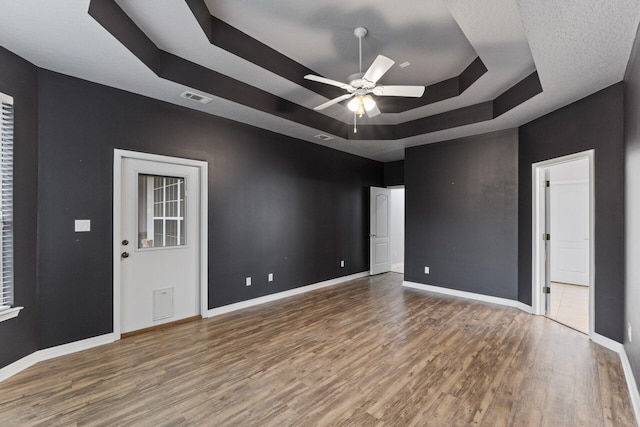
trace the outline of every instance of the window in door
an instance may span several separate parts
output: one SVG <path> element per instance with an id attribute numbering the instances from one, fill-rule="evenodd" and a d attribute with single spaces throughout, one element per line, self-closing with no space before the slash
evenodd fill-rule
<path id="1" fill-rule="evenodd" d="M 181 177 L 175 177 L 139 174 L 138 181 L 138 249 L 186 246 L 185 231 L 185 179 Z"/>

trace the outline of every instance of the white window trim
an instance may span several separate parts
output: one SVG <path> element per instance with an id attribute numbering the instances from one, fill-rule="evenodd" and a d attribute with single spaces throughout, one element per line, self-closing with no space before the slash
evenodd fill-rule
<path id="1" fill-rule="evenodd" d="M 0 306 L 0 322 L 1 322 L 17 317 L 19 313 L 23 307 Z M 0 102 L 7 104 L 13 105 L 13 98 L 4 94 L 0 93 Z"/>
<path id="2" fill-rule="evenodd" d="M 19 313 L 23 308 L 24 307 L 12 307 L 10 308 L 6 308 L 0 309 L 0 322 L 1 322 L 17 317 Z"/>

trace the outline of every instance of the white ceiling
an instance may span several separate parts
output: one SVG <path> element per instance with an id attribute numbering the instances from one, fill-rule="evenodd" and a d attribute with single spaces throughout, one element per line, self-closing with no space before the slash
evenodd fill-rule
<path id="1" fill-rule="evenodd" d="M 371 30 L 363 44 L 363 69 L 379 54 L 385 54 L 400 63 L 408 60 L 412 65 L 403 69 L 396 66 L 383 78 L 385 84 L 429 84 L 458 75 L 478 54 L 489 71 L 460 96 L 401 113 L 380 115 L 375 120 L 364 118 L 360 123 L 399 123 L 492 99 L 537 68 L 544 92 L 496 119 L 396 141 L 372 141 L 336 139 L 324 143 L 312 137 L 321 131 L 217 97 L 210 104 L 200 105 L 178 97 L 187 87 L 157 77 L 102 27 L 87 14 L 89 0 L 50 1 L 44 0 L 0 0 L 0 44 L 40 67 L 158 99 L 381 161 L 402 159 L 406 147 L 518 126 L 612 84 L 622 80 L 640 17 L 640 0 L 489 0 L 404 0 L 401 8 L 397 3 L 382 0 L 318 1 L 272 0 L 268 2 L 241 0 L 205 0 L 212 14 L 322 75 L 341 81 L 357 70 L 357 42 L 352 29 L 361 24 Z M 327 100 L 323 97 L 210 44 L 184 0 L 116 0 L 141 29 L 162 49 L 309 108 Z M 322 112 L 350 124 L 352 117 L 343 106 L 337 105 Z"/>
<path id="2" fill-rule="evenodd" d="M 363 72 L 379 53 L 400 62 L 410 61 L 411 65 L 405 68 L 394 67 L 384 76 L 383 81 L 395 84 L 432 84 L 459 74 L 476 56 L 472 47 L 442 1 L 406 0 L 401 8 L 391 1 L 385 0 L 325 0 L 321 2 L 305 2 L 286 0 L 274 0 L 267 2 L 260 2 L 244 0 L 206 0 L 206 4 L 213 15 L 308 67 L 321 75 L 342 81 L 348 76 L 358 71 L 358 41 L 354 34 L 354 27 L 365 26 L 369 31 L 363 42 Z"/>

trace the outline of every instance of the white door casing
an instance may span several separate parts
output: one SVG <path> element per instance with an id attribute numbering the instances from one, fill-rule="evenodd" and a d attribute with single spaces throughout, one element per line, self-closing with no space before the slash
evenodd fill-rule
<path id="1" fill-rule="evenodd" d="M 594 273 L 595 269 L 594 249 L 595 243 L 594 234 L 595 220 L 594 216 L 595 206 L 595 191 L 594 178 L 595 150 L 586 151 L 532 164 L 532 274 L 532 308 L 533 314 L 544 315 L 545 299 L 542 289 L 545 284 L 546 271 L 545 267 L 546 253 L 545 245 L 548 241 L 544 240 L 542 236 L 546 232 L 545 213 L 545 170 L 553 166 L 584 159 L 588 164 L 588 234 L 591 238 L 587 241 L 588 249 L 588 261 L 587 265 L 588 275 L 588 283 L 590 288 L 589 297 L 589 336 L 594 339 L 595 315 L 594 291 L 596 286 Z M 551 243 L 554 239 L 554 235 L 551 231 Z"/>
<path id="2" fill-rule="evenodd" d="M 544 190 L 544 232 L 546 237 L 544 239 L 545 243 L 544 247 L 545 267 L 545 273 L 544 288 L 546 292 L 543 291 L 545 299 L 545 315 L 549 315 L 551 311 L 551 246 L 549 238 L 550 234 L 551 216 L 551 195 L 549 182 L 550 180 L 550 168 L 546 168 L 544 171 L 544 180 L 543 184 Z"/>
<path id="3" fill-rule="evenodd" d="M 370 274 L 372 275 L 387 272 L 391 270 L 390 244 L 390 190 L 385 188 L 371 187 L 370 190 Z"/>
<path id="4" fill-rule="evenodd" d="M 121 333 L 133 331 L 194 316 L 198 314 L 205 315 L 207 308 L 207 232 L 206 221 L 200 220 L 207 215 L 206 200 L 207 166 L 206 162 L 140 153 L 115 150 L 114 159 L 114 334 L 117 340 Z M 140 174 L 146 175 L 184 178 L 186 193 L 184 210 L 185 228 L 185 244 L 181 246 L 155 247 L 143 247 L 140 237 L 147 229 L 139 230 L 139 211 L 144 209 L 144 205 L 140 208 L 138 178 Z M 121 257 L 124 252 L 129 255 L 125 258 Z"/>
<path id="5" fill-rule="evenodd" d="M 556 181 L 552 180 L 550 188 L 551 198 L 551 281 L 589 286 L 589 220 L 588 216 L 589 196 L 588 182 L 564 181 Z"/>

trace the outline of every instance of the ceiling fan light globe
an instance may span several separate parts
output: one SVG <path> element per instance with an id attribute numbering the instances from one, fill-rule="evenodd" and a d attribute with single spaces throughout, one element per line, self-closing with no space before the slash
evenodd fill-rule
<path id="1" fill-rule="evenodd" d="M 347 105 L 347 106 L 350 111 L 355 112 L 357 111 L 360 104 L 359 99 L 356 97 L 355 96 Z"/>
<path id="2" fill-rule="evenodd" d="M 360 100 L 356 114 L 358 114 L 360 116 L 364 115 L 366 111 L 365 108 L 364 104 Z"/>
<path id="3" fill-rule="evenodd" d="M 376 107 L 376 103 L 374 99 L 369 95 L 365 95 L 367 96 L 362 97 L 362 102 L 366 111 L 370 111 L 374 108 Z"/>

